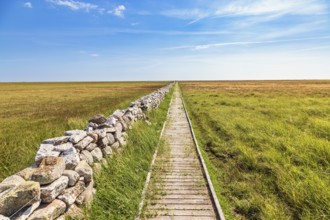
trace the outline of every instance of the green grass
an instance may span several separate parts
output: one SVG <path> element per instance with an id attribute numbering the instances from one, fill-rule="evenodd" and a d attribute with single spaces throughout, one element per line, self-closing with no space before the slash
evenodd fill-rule
<path id="1" fill-rule="evenodd" d="M 187 104 L 197 137 L 201 147 L 218 196 L 228 219 L 330 219 L 330 102 L 330 81 L 266 81 L 262 82 L 186 82 L 181 84 L 185 100 Z"/>
<path id="2" fill-rule="evenodd" d="M 112 159 L 108 159 L 109 166 L 103 169 L 102 173 L 96 177 L 95 181 L 97 186 L 97 193 L 94 199 L 91 210 L 87 212 L 88 213 L 88 219 L 108 220 L 109 219 L 133 219 L 137 214 L 142 192 L 145 182 L 151 160 L 159 140 L 160 133 L 165 120 L 167 111 L 171 96 L 169 92 L 159 109 L 148 113 L 149 119 L 153 124 L 150 126 L 143 122 L 137 122 L 129 132 L 129 139 L 128 144 L 121 153 L 116 154 Z"/>
<path id="3" fill-rule="evenodd" d="M 63 135 L 64 130 L 75 129 L 83 129 L 86 125 L 89 118 L 96 114 L 101 113 L 107 115 L 111 114 L 114 110 L 128 107 L 130 102 L 159 88 L 167 84 L 164 82 L 94 82 L 92 83 L 0 83 L 0 146 L 0 181 L 6 177 L 15 173 L 31 164 L 34 160 L 35 154 L 42 140 L 53 137 Z"/>

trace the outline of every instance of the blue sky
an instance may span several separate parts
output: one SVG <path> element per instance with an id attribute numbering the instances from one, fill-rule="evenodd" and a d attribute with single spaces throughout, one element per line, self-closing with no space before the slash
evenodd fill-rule
<path id="1" fill-rule="evenodd" d="M 200 0 L 125 0 L 121 1 L 109 0 L 29 0 L 0 0 L 0 81 L 104 81 L 127 80 L 239 80 L 250 79 L 330 79 L 330 0 L 220 0 L 216 1 Z"/>

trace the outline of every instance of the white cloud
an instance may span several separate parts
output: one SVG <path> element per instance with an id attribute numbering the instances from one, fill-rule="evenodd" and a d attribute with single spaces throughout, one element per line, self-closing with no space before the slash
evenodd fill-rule
<path id="1" fill-rule="evenodd" d="M 126 9 L 127 8 L 123 5 L 118 5 L 120 6 L 115 7 L 115 9 L 111 10 L 108 11 L 109 14 L 112 14 L 119 17 L 124 17 L 124 12 Z"/>
<path id="2" fill-rule="evenodd" d="M 200 19 L 209 15 L 205 12 L 199 9 L 173 9 L 171 10 L 162 11 L 161 14 L 165 16 L 170 17 L 186 20 L 189 20 L 194 19 L 192 20 Z"/>
<path id="3" fill-rule="evenodd" d="M 100 55 L 96 53 L 94 53 L 89 55 L 92 57 L 99 57 Z"/>
<path id="4" fill-rule="evenodd" d="M 33 8 L 32 3 L 30 2 L 25 2 L 23 5 L 24 7 L 29 8 Z"/>
<path id="5" fill-rule="evenodd" d="M 325 13 L 327 9 L 327 5 L 322 2 L 323 1 L 317 0 L 301 0 L 297 1 L 281 0 L 237 0 L 235 1 L 230 1 L 230 3 L 222 6 L 216 11 L 216 15 L 221 16 L 251 16 L 260 15 L 279 14 L 306 15 L 312 15 Z"/>
<path id="6" fill-rule="evenodd" d="M 178 50 L 182 49 L 199 50 L 203 50 L 212 48 L 216 47 L 235 46 L 242 46 L 260 44 L 270 44 L 279 43 L 292 42 L 309 40 L 313 40 L 330 39 L 330 36 L 322 36 L 318 37 L 302 38 L 297 38 L 282 40 L 274 40 L 254 41 L 240 41 L 234 42 L 214 43 L 210 44 L 194 45 L 183 45 L 174 47 L 164 48 L 159 48 L 162 50 Z"/>
<path id="7" fill-rule="evenodd" d="M 67 7 L 72 10 L 85 10 L 87 12 L 98 9 L 100 10 L 98 5 L 93 4 L 84 2 L 77 1 L 71 0 L 46 0 L 49 2 L 54 4 L 55 5 Z"/>

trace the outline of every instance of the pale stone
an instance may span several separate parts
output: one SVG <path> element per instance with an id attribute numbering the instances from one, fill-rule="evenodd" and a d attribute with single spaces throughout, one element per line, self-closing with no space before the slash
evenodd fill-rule
<path id="1" fill-rule="evenodd" d="M 31 166 L 24 169 L 18 172 L 17 175 L 21 176 L 23 179 L 27 180 L 31 180 L 31 175 L 35 172 L 38 167 L 38 164 L 36 163 L 32 164 Z"/>
<path id="2" fill-rule="evenodd" d="M 111 156 L 113 153 L 112 148 L 109 146 L 107 146 L 102 149 L 103 157 Z"/>
<path id="3" fill-rule="evenodd" d="M 38 201 L 32 204 L 32 205 L 25 208 L 17 214 L 16 214 L 11 218 L 14 220 L 26 220 L 40 205 L 41 201 Z M 1 217 L 0 219 L 1 220 Z"/>
<path id="4" fill-rule="evenodd" d="M 56 199 L 55 200 L 48 204 L 41 205 L 38 209 L 36 209 L 33 213 L 28 219 L 29 220 L 51 220 L 55 219 L 65 212 L 66 208 L 66 204 L 63 201 Z"/>
<path id="5" fill-rule="evenodd" d="M 58 145 L 60 145 L 65 143 L 69 141 L 70 136 L 62 136 L 60 137 L 56 137 L 45 140 L 41 143 L 45 144 Z"/>
<path id="6" fill-rule="evenodd" d="M 116 128 L 114 127 L 111 127 L 107 128 L 102 129 L 107 133 L 112 133 L 116 131 Z"/>
<path id="7" fill-rule="evenodd" d="M 79 179 L 80 176 L 79 175 L 76 171 L 72 170 L 65 170 L 62 175 L 68 177 L 69 180 L 68 185 L 71 186 L 75 185 Z"/>
<path id="8" fill-rule="evenodd" d="M 111 145 L 112 144 L 115 142 L 115 138 L 114 138 L 113 134 L 109 133 L 107 133 L 107 137 L 109 142 L 107 143 Z"/>
<path id="9" fill-rule="evenodd" d="M 11 219 L 7 217 L 0 214 L 0 220 L 9 220 Z"/>
<path id="10" fill-rule="evenodd" d="M 123 137 L 121 137 L 118 139 L 118 143 L 119 141 L 120 146 L 126 146 L 127 144 Z"/>
<path id="11" fill-rule="evenodd" d="M 18 175 L 12 175 L 14 176 L 10 176 L 3 180 L 0 184 L 0 196 L 10 190 L 25 182 L 25 179 Z"/>
<path id="12" fill-rule="evenodd" d="M 54 149 L 54 145 L 50 144 L 41 144 L 39 147 L 39 148 L 35 157 L 35 161 L 38 162 L 42 160 L 44 158 L 50 156 L 57 157 L 61 154 L 60 153 L 59 151 L 55 151 Z"/>
<path id="13" fill-rule="evenodd" d="M 43 203 L 49 203 L 53 201 L 59 194 L 61 194 L 68 185 L 69 179 L 67 176 L 62 176 L 50 184 L 41 187 L 41 199 Z"/>
<path id="14" fill-rule="evenodd" d="M 122 132 L 123 130 L 123 126 L 121 122 L 119 122 L 115 125 L 116 129 L 117 132 Z"/>
<path id="15" fill-rule="evenodd" d="M 120 148 L 120 143 L 118 141 L 116 142 L 115 143 L 111 145 L 111 148 L 114 150 L 118 150 L 119 146 Z"/>
<path id="16" fill-rule="evenodd" d="M 88 150 L 83 150 L 80 154 L 80 158 L 81 160 L 85 160 L 90 166 L 93 166 L 94 160 L 93 161 L 93 157 L 91 153 L 92 152 L 86 151 Z"/>
<path id="17" fill-rule="evenodd" d="M 65 168 L 65 163 L 63 158 L 57 157 L 48 157 L 44 158 L 39 166 L 36 170 L 31 176 L 31 180 L 38 182 L 42 185 L 48 184 L 54 181 L 59 178 L 62 174 Z"/>
<path id="18" fill-rule="evenodd" d="M 110 125 L 114 125 L 112 126 L 116 125 L 117 121 L 117 119 L 115 117 L 111 116 L 107 119 L 107 123 Z"/>
<path id="19" fill-rule="evenodd" d="M 90 143 L 85 149 L 86 150 L 90 151 L 90 152 L 94 150 L 97 146 L 98 145 L 94 143 Z"/>
<path id="20" fill-rule="evenodd" d="M 106 146 L 109 142 L 108 138 L 106 137 L 103 138 L 98 140 L 98 143 L 97 143 L 99 147 L 101 147 Z"/>
<path id="21" fill-rule="evenodd" d="M 62 194 L 58 196 L 58 199 L 63 201 L 68 206 L 72 205 L 75 201 L 78 196 L 85 190 L 85 183 L 82 181 L 78 181 L 78 182 L 75 186 L 65 189 L 63 193 Z"/>
<path id="22" fill-rule="evenodd" d="M 75 169 L 75 170 L 80 176 L 84 177 L 84 180 L 86 183 L 91 181 L 93 177 L 93 173 L 92 168 L 88 165 L 86 161 L 82 160 L 82 162 L 81 160 Z"/>
<path id="23" fill-rule="evenodd" d="M 88 210 L 91 206 L 91 205 L 93 198 L 93 191 L 94 181 L 90 182 L 83 192 L 78 196 L 76 200 L 76 204 L 81 205 L 83 205 L 83 203 Z"/>
<path id="24" fill-rule="evenodd" d="M 70 219 L 74 219 L 79 220 L 85 219 L 84 212 L 78 207 L 74 204 L 73 203 L 65 214 L 66 217 Z"/>
<path id="25" fill-rule="evenodd" d="M 99 129 L 95 130 L 92 132 L 98 135 L 98 139 L 102 139 L 102 138 L 106 137 L 106 131 L 103 129 Z"/>
<path id="26" fill-rule="evenodd" d="M 64 160 L 65 161 L 65 165 L 66 169 L 70 169 L 70 170 L 75 168 L 79 162 L 80 160 L 79 154 L 78 154 L 76 149 L 73 147 L 68 150 L 63 152 L 61 156 Z"/>
<path id="27" fill-rule="evenodd" d="M 71 131 L 67 131 L 66 130 L 65 135 L 70 135 L 69 141 L 73 143 L 74 144 L 78 143 L 80 141 L 86 137 L 87 135 L 87 133 L 85 131 L 81 130 L 73 130 Z"/>
<path id="28" fill-rule="evenodd" d="M 93 139 L 92 143 L 96 143 L 98 140 L 98 135 L 96 133 L 88 132 L 87 135 L 91 137 L 92 139 L 93 137 Z"/>
<path id="29" fill-rule="evenodd" d="M 13 188 L 5 193 L 2 193 L 0 197 L 0 214 L 6 216 L 10 216 L 16 212 L 27 205 L 30 205 L 40 200 L 40 184 L 36 182 L 32 181 L 27 181 Z"/>
<path id="30" fill-rule="evenodd" d="M 121 136 L 122 132 L 118 130 L 118 131 L 115 132 L 114 135 L 115 140 L 119 140 L 119 139 Z"/>
<path id="31" fill-rule="evenodd" d="M 108 167 L 108 162 L 104 157 L 101 161 L 101 163 L 104 167 Z"/>
<path id="32" fill-rule="evenodd" d="M 96 148 L 92 151 L 90 152 L 92 156 L 94 161 L 97 162 L 101 161 L 102 157 L 103 158 L 101 149 L 97 147 L 98 148 Z"/>
<path id="33" fill-rule="evenodd" d="M 68 151 L 69 151 L 73 148 L 73 144 L 69 142 L 67 143 L 66 143 L 54 146 L 54 150 L 57 151 L 63 152 Z"/>
<path id="34" fill-rule="evenodd" d="M 93 137 L 87 136 L 86 137 L 74 145 L 74 147 L 80 150 L 82 150 L 90 144 L 95 139 L 91 138 Z"/>

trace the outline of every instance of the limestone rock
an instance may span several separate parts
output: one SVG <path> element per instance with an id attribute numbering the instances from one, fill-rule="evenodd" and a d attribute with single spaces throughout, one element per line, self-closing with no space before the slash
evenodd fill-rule
<path id="1" fill-rule="evenodd" d="M 109 133 L 107 133 L 107 137 L 109 142 L 107 143 L 111 145 L 112 144 L 115 142 L 115 138 L 114 138 L 113 134 Z"/>
<path id="2" fill-rule="evenodd" d="M 107 133 L 112 133 L 116 131 L 116 128 L 114 127 L 111 127 L 107 128 L 102 129 Z"/>
<path id="3" fill-rule="evenodd" d="M 84 212 L 78 207 L 74 204 L 73 203 L 65 214 L 66 217 L 70 219 L 82 220 L 85 219 Z"/>
<path id="4" fill-rule="evenodd" d="M 14 176 L 10 176 L 3 180 L 0 184 L 0 196 L 8 191 L 16 187 L 25 182 L 25 181 L 21 176 L 17 175 L 12 175 Z"/>
<path id="5" fill-rule="evenodd" d="M 78 154 L 76 149 L 72 146 L 73 147 L 68 150 L 63 152 L 61 156 L 64 160 L 65 161 L 65 165 L 66 169 L 74 169 L 78 164 L 80 160 L 79 154 Z"/>
<path id="6" fill-rule="evenodd" d="M 36 209 L 33 213 L 28 219 L 29 220 L 51 220 L 55 219 L 59 216 L 64 213 L 66 209 L 66 205 L 63 201 L 56 199 L 55 200 L 48 204 L 41 205 L 38 209 Z"/>
<path id="7" fill-rule="evenodd" d="M 76 202 L 79 206 L 80 205 L 84 204 L 86 208 L 90 208 L 91 206 L 91 205 L 93 198 L 93 190 L 94 182 L 92 182 L 94 181 L 90 182 L 83 192 L 80 194 L 76 200 Z"/>
<path id="8" fill-rule="evenodd" d="M 118 122 L 118 124 L 117 122 L 115 126 L 116 128 L 117 133 L 118 132 L 122 132 L 123 131 L 123 127 L 122 123 Z"/>
<path id="9" fill-rule="evenodd" d="M 25 208 L 21 211 L 13 216 L 12 219 L 15 220 L 26 220 L 40 205 L 41 201 L 38 201 L 32 204 L 32 205 Z M 1 217 L 0 219 L 1 220 Z"/>
<path id="10" fill-rule="evenodd" d="M 87 135 L 87 133 L 85 131 L 81 130 L 70 130 L 72 131 L 67 131 L 66 130 L 65 135 L 69 135 L 70 136 L 69 141 L 73 143 L 74 144 L 78 143 L 80 141 L 86 137 Z"/>
<path id="11" fill-rule="evenodd" d="M 119 140 L 120 137 L 121 139 L 122 132 L 118 130 L 118 131 L 115 132 L 114 135 L 115 140 Z"/>
<path id="12" fill-rule="evenodd" d="M 111 156 L 113 153 L 112 148 L 109 146 L 107 146 L 102 149 L 103 157 Z"/>
<path id="13" fill-rule="evenodd" d="M 107 120 L 107 123 L 110 125 L 115 126 L 117 122 L 117 120 L 114 116 L 110 116 Z"/>
<path id="14" fill-rule="evenodd" d="M 102 138 L 106 137 L 106 131 L 103 129 L 99 129 L 95 130 L 92 132 L 98 135 L 98 139 L 102 139 Z"/>
<path id="15" fill-rule="evenodd" d="M 91 143 L 93 143 L 91 142 L 95 140 L 91 137 L 90 136 L 86 136 L 86 137 L 74 145 L 74 147 L 80 150 L 86 149 L 84 148 L 86 147 Z"/>
<path id="16" fill-rule="evenodd" d="M 79 175 L 76 171 L 72 170 L 65 170 L 62 175 L 68 177 L 68 185 L 71 186 L 75 185 L 79 179 L 80 176 Z"/>
<path id="17" fill-rule="evenodd" d="M 120 146 L 126 146 L 127 144 L 123 137 L 121 137 L 118 139 L 118 143 L 119 141 Z"/>
<path id="18" fill-rule="evenodd" d="M 7 217 L 0 214 L 0 220 L 9 220 L 11 219 Z"/>
<path id="19" fill-rule="evenodd" d="M 31 180 L 38 182 L 42 185 L 48 184 L 54 181 L 59 178 L 62 174 L 65 168 L 65 163 L 63 158 L 59 157 L 48 157 L 44 158 L 39 166 L 36 170 L 31 176 Z"/>
<path id="20" fill-rule="evenodd" d="M 92 143 L 96 143 L 98 140 L 98 135 L 96 133 L 88 132 L 87 135 L 91 137 L 92 139 L 93 137 L 93 139 Z"/>
<path id="21" fill-rule="evenodd" d="M 20 209 L 26 206 L 26 205 L 30 205 L 40 200 L 40 184 L 36 182 L 32 181 L 27 181 L 15 187 L 8 191 L 4 192 L 0 194 L 0 215 L 9 216 L 10 216 Z"/>
<path id="22" fill-rule="evenodd" d="M 86 161 L 82 160 L 82 162 L 81 160 L 75 169 L 75 170 L 80 176 L 84 177 L 84 181 L 87 183 L 92 181 L 93 173 L 92 168 L 88 165 Z"/>
<path id="23" fill-rule="evenodd" d="M 86 151 L 88 150 L 83 150 L 80 154 L 80 158 L 81 160 L 85 160 L 90 166 L 93 166 L 94 160 L 93 161 L 93 157 L 91 153 L 92 152 Z"/>
<path id="24" fill-rule="evenodd" d="M 73 148 L 73 144 L 69 142 L 67 143 L 66 143 L 54 146 L 54 150 L 57 151 L 62 152 L 69 151 Z"/>
<path id="25" fill-rule="evenodd" d="M 98 143 L 97 143 L 99 147 L 103 147 L 107 145 L 109 142 L 108 138 L 106 137 L 103 138 L 98 140 Z"/>
<path id="26" fill-rule="evenodd" d="M 21 176 L 23 179 L 27 180 L 31 180 L 31 177 L 34 172 L 35 172 L 38 167 L 38 164 L 36 163 L 32 164 L 31 166 L 24 169 L 18 172 L 17 175 Z"/>
<path id="27" fill-rule="evenodd" d="M 118 141 L 116 142 L 115 143 L 111 145 L 111 148 L 114 150 L 118 150 L 119 146 L 120 148 L 120 143 Z"/>
<path id="28" fill-rule="evenodd" d="M 62 194 L 58 196 L 58 199 L 63 201 L 68 206 L 72 205 L 75 201 L 78 196 L 85 190 L 85 183 L 82 181 L 78 181 L 78 182 L 75 186 L 65 189 L 63 193 Z"/>
<path id="29" fill-rule="evenodd" d="M 129 139 L 128 138 L 128 134 L 126 132 L 122 132 L 122 136 L 124 139 L 125 140 Z"/>
<path id="30" fill-rule="evenodd" d="M 69 141 L 70 136 L 62 136 L 60 137 L 56 137 L 45 140 L 41 143 L 45 144 L 58 145 L 60 145 L 65 143 Z"/>
<path id="31" fill-rule="evenodd" d="M 104 115 L 100 114 L 94 116 L 88 121 L 93 123 L 100 124 L 105 123 L 107 119 L 106 118 Z"/>
<path id="32" fill-rule="evenodd" d="M 62 176 L 50 184 L 41 187 L 41 199 L 43 203 L 49 203 L 53 201 L 59 194 L 61 194 L 68 185 L 69 179 L 67 176 Z"/>
<path id="33" fill-rule="evenodd" d="M 55 151 L 54 149 L 54 145 L 50 144 L 41 144 L 39 147 L 39 148 L 35 157 L 35 161 L 38 162 L 42 160 L 44 158 L 50 156 L 57 157 L 61 154 L 60 153 L 59 151 Z"/>
<path id="34" fill-rule="evenodd" d="M 86 150 L 90 151 L 90 152 L 94 150 L 97 146 L 98 145 L 94 143 L 90 143 L 85 149 Z"/>
<path id="35" fill-rule="evenodd" d="M 91 150 L 91 154 L 92 156 L 94 161 L 97 162 L 101 161 L 102 157 L 103 158 L 101 149 L 97 147 L 98 148 L 95 148 L 92 152 Z"/>

